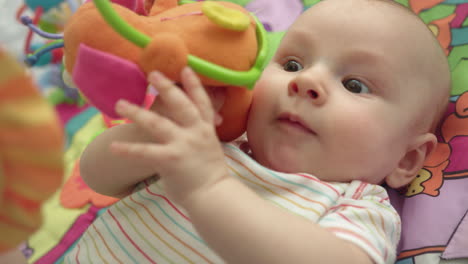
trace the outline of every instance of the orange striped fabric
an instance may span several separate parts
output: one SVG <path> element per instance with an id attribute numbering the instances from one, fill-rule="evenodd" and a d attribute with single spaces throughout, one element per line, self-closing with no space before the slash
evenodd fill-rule
<path id="1" fill-rule="evenodd" d="M 41 96 L 31 77 L 21 64 L 0 48 L 0 235 L 0 253 L 15 247 L 33 233 L 41 224 L 40 205 L 53 194 L 62 183 L 63 171 L 63 133 L 55 111 Z"/>

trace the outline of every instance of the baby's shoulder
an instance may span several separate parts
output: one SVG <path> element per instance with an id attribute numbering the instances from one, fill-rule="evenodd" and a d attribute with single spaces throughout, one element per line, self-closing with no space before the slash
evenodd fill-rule
<path id="1" fill-rule="evenodd" d="M 391 203 L 388 192 L 383 186 L 369 183 L 361 181 L 356 180 L 347 184 L 337 204 L 351 204 L 359 208 L 359 207 L 366 208 L 370 208 L 382 210 L 389 210 L 393 212 L 396 211 Z"/>
<path id="2" fill-rule="evenodd" d="M 388 200 L 388 192 L 383 186 L 362 181 L 358 180 L 355 180 L 348 183 L 338 183 L 344 190 L 342 197 L 351 199 L 358 200 L 371 197 L 376 197 L 381 198 Z"/>

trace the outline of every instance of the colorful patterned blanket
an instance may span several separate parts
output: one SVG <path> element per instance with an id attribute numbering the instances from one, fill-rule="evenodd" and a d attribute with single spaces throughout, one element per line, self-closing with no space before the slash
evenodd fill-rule
<path id="1" fill-rule="evenodd" d="M 437 37 L 448 57 L 453 77 L 453 86 L 451 102 L 444 121 L 438 131 L 440 143 L 437 152 L 426 162 L 425 167 L 405 192 L 390 190 L 392 201 L 402 215 L 403 233 L 399 248 L 400 252 L 398 263 L 404 264 L 415 263 L 439 263 L 440 259 L 468 258 L 468 91 L 468 0 L 396 0 L 419 15 Z M 60 262 L 61 257 L 76 241 L 94 219 L 116 200 L 95 193 L 88 188 L 81 179 L 77 167 L 79 157 L 84 148 L 93 137 L 108 127 L 114 125 L 113 121 L 105 119 L 95 108 L 86 105 L 81 107 L 67 104 L 56 105 L 68 139 L 65 158 L 66 166 L 66 180 L 62 188 L 46 204 L 44 210 L 46 216 L 43 227 L 21 246 L 30 263 L 46 264 Z M 284 32 L 299 14 L 320 0 L 230 0 L 244 6 L 256 15 L 269 31 L 268 35 L 272 48 L 276 47 Z"/>

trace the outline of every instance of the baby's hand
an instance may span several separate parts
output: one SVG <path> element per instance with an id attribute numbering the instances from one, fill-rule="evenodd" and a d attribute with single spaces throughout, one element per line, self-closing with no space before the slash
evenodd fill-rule
<path id="1" fill-rule="evenodd" d="M 222 118 L 219 114 L 220 109 L 221 109 L 224 104 L 226 97 L 226 87 L 206 86 L 205 89 L 211 101 L 211 103 L 215 112 L 215 117 L 214 121 L 216 126 L 219 126 L 222 122 Z M 168 110 L 160 107 L 158 107 L 162 104 L 160 96 L 156 96 L 156 97 L 150 108 L 150 110 L 160 114 L 165 115 L 164 111 Z M 177 86 L 183 86 L 178 84 L 177 84 Z M 184 87 L 180 87 L 181 89 Z"/>
<path id="2" fill-rule="evenodd" d="M 159 73 L 150 73 L 149 80 L 159 92 L 159 96 L 161 103 L 158 107 L 163 109 L 157 112 L 149 111 L 124 101 L 119 101 L 115 110 L 122 116 L 131 120 L 138 126 L 149 134 L 154 139 L 154 143 L 140 143 L 114 142 L 111 146 L 112 151 L 125 157 L 138 159 L 146 162 L 155 169 L 165 184 L 168 194 L 176 201 L 181 204 L 199 191 L 205 190 L 227 175 L 223 152 L 220 143 L 217 138 L 213 122 L 215 115 L 211 101 L 205 90 L 196 76 L 191 69 L 185 68 L 181 75 L 184 92 L 176 86 L 169 80 Z"/>

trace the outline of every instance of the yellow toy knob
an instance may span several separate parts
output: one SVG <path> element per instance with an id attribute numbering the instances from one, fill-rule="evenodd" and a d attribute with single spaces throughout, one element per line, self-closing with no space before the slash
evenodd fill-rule
<path id="1" fill-rule="evenodd" d="M 230 30 L 239 31 L 245 31 L 249 27 L 250 21 L 249 16 L 242 12 L 238 10 L 232 9 L 224 6 L 218 3 L 211 1 L 204 1 L 202 7 L 202 12 L 214 23 L 222 27 Z"/>

